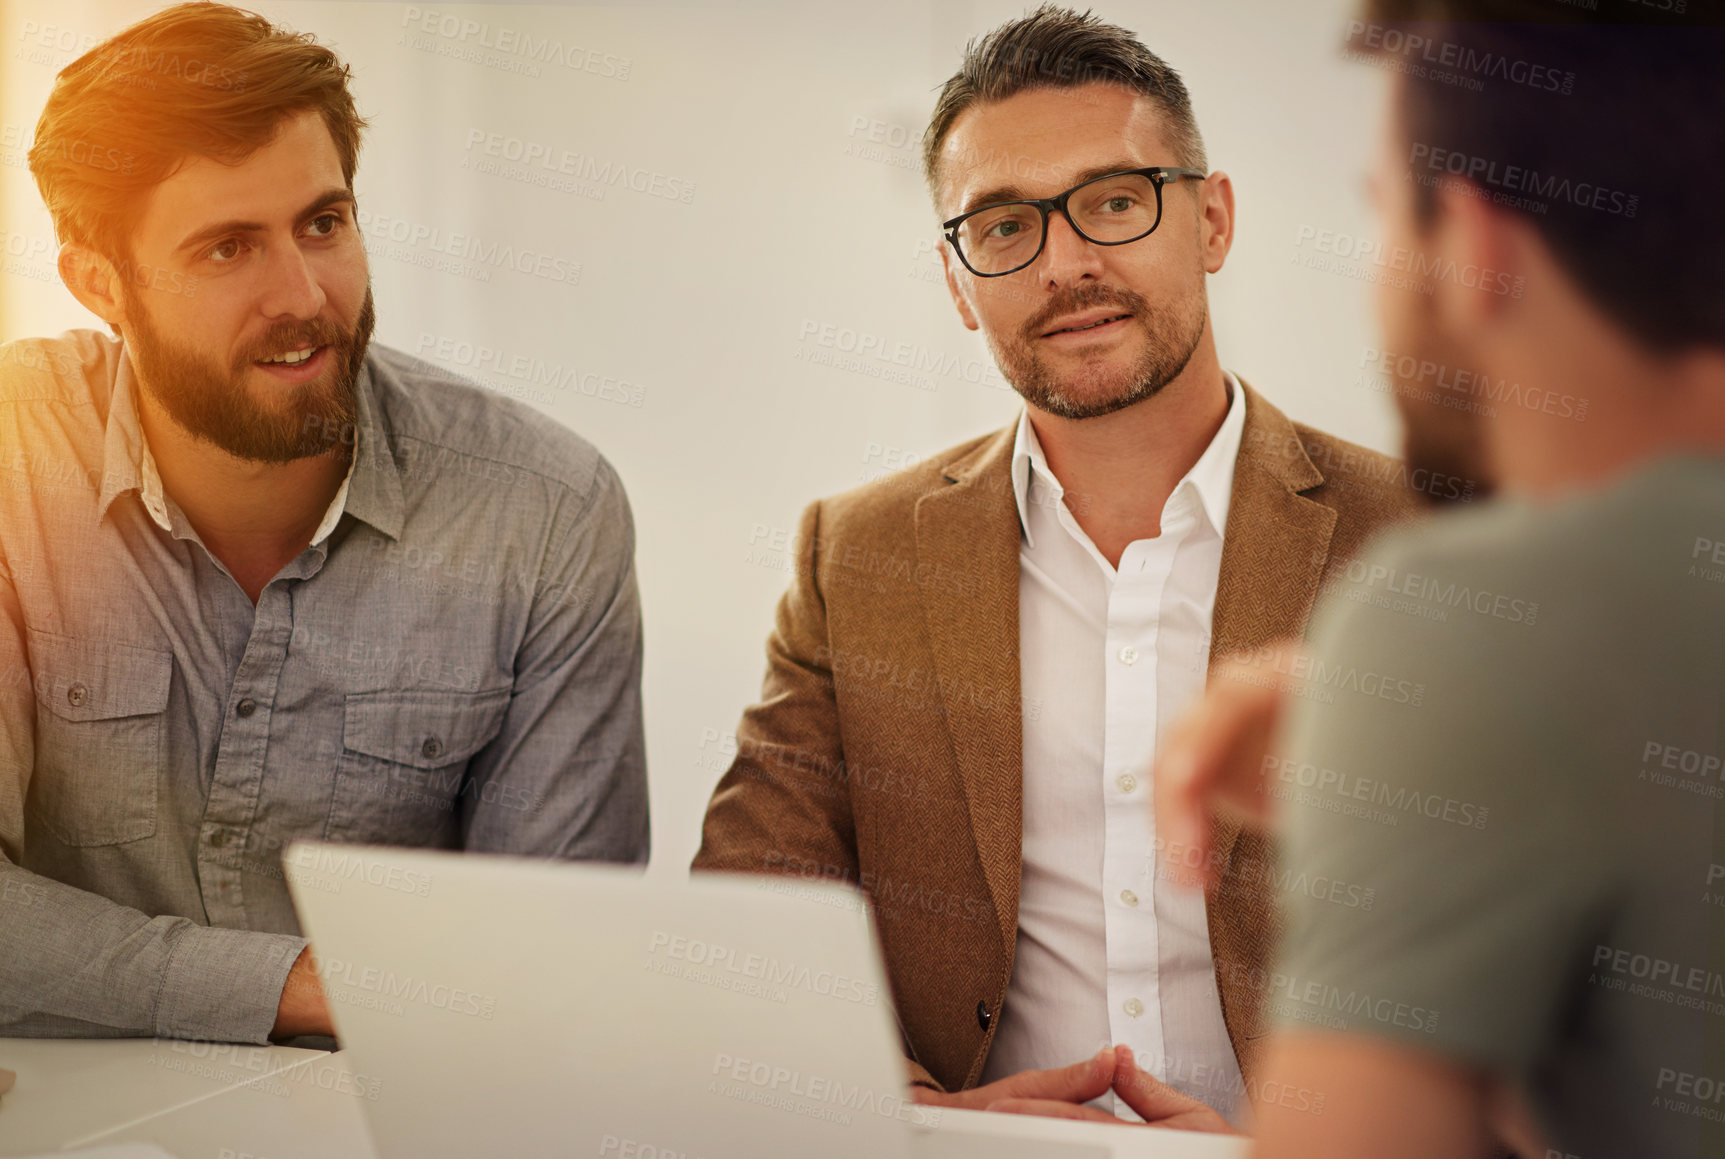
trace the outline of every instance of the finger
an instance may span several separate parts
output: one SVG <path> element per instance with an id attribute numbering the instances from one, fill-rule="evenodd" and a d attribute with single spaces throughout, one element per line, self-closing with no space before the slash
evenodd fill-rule
<path id="1" fill-rule="evenodd" d="M 1113 1085 L 1114 1092 L 1148 1124 L 1203 1108 L 1204 1104 L 1169 1087 L 1138 1067 L 1130 1049 L 1126 1047 L 1118 1047 L 1116 1054 L 1116 1063 Z"/>
<path id="2" fill-rule="evenodd" d="M 989 1104 L 985 1109 L 992 1112 L 1077 1120 L 1094 1121 L 1121 1124 L 1123 1120 L 1092 1107 L 1053 1100 L 1014 1098 L 998 1100 Z"/>
<path id="3" fill-rule="evenodd" d="M 1220 767 L 1210 753 L 1217 710 L 1209 693 L 1194 706 L 1171 732 L 1167 745 L 1152 769 L 1154 825 L 1162 841 L 1166 870 L 1175 881 L 1190 885 L 1202 884 L 1202 867 L 1208 863 L 1210 850 L 1209 802 Z"/>
<path id="4" fill-rule="evenodd" d="M 1263 763 L 1283 700 L 1279 682 L 1273 681 L 1266 687 L 1256 667 L 1232 665 L 1220 672 L 1209 690 L 1176 729 L 1153 774 L 1157 826 L 1168 871 L 1177 880 L 1192 884 L 1211 884 L 1217 869 L 1210 856 L 1213 813 L 1228 808 L 1258 822 L 1267 812 L 1262 790 Z"/>
<path id="5" fill-rule="evenodd" d="M 990 1094 L 999 1099 L 1044 1099 L 1075 1103 L 1081 1103 L 1097 1097 L 1109 1090 L 1116 1070 L 1114 1048 L 1110 1046 L 1102 1049 L 1089 1059 L 1061 1068 L 1021 1072 L 990 1085 Z"/>

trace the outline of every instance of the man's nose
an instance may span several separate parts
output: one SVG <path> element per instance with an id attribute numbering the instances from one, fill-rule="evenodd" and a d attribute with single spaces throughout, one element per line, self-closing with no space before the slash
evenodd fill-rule
<path id="1" fill-rule="evenodd" d="M 296 244 L 275 248 L 268 263 L 266 292 L 260 307 L 265 315 L 272 318 L 308 319 L 316 316 L 324 307 L 327 297 L 305 255 Z"/>
<path id="2" fill-rule="evenodd" d="M 1048 214 L 1043 251 L 1037 262 L 1039 276 L 1050 288 L 1074 285 L 1088 277 L 1100 276 L 1101 269 L 1100 248 L 1079 234 L 1063 212 L 1055 211 Z"/>

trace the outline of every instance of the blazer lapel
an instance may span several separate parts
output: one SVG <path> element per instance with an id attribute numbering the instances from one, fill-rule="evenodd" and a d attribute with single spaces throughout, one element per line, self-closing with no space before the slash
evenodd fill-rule
<path id="1" fill-rule="evenodd" d="M 1236 466 L 1212 626 L 1211 669 L 1230 653 L 1303 634 L 1324 571 L 1336 518 L 1335 510 L 1300 495 L 1325 480 L 1304 449 L 1298 431 L 1286 416 L 1243 382 L 1247 404 L 1244 432 Z M 1231 876 L 1258 869 L 1274 854 L 1270 843 L 1255 833 L 1242 835 L 1238 822 L 1219 821 L 1214 851 L 1228 869 L 1220 886 L 1207 898 L 1211 941 L 1226 1024 L 1242 1068 L 1248 1072 L 1255 1052 L 1248 1044 L 1261 1033 L 1261 968 L 1268 959 L 1275 935 L 1273 906 L 1265 890 Z"/>
<path id="2" fill-rule="evenodd" d="M 1022 849 L 1022 734 L 1018 618 L 1020 524 L 1009 473 L 1015 428 L 1008 427 L 944 469 L 948 485 L 919 499 L 915 515 L 917 570 L 926 622 L 945 713 L 946 731 L 964 787 L 975 844 L 1006 947 L 1015 941 Z"/>
<path id="3" fill-rule="evenodd" d="M 1212 627 L 1211 665 L 1231 652 L 1257 647 L 1285 636 L 1302 634 L 1323 573 L 1336 517 L 1334 510 L 1299 494 L 1320 485 L 1325 479 L 1307 455 L 1293 422 L 1243 382 L 1247 404 L 1241 447 L 1236 464 Z"/>

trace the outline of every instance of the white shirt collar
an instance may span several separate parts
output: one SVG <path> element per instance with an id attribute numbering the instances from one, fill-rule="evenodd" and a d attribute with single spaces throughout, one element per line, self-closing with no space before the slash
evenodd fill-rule
<path id="1" fill-rule="evenodd" d="M 173 533 L 165 498 L 165 491 L 148 440 L 140 431 L 141 460 L 141 497 L 145 507 L 154 522 L 166 532 Z M 355 445 L 348 470 L 338 491 L 333 498 L 312 538 L 312 546 L 320 543 L 334 531 L 344 512 L 355 465 L 359 459 L 359 430 L 355 426 Z"/>
<path id="2" fill-rule="evenodd" d="M 1230 400 L 1225 419 L 1199 459 L 1176 486 L 1175 493 L 1187 486 L 1194 488 L 1205 515 L 1219 536 L 1224 535 L 1231 498 L 1235 465 L 1243 436 L 1245 409 L 1244 393 L 1232 372 L 1222 372 Z M 1029 513 L 1031 475 L 1033 471 L 1041 486 L 1047 487 L 1058 504 L 1065 490 L 1049 468 L 1027 411 L 1024 407 L 1019 417 L 1011 463 L 1012 482 L 1023 534 L 1032 547 Z"/>

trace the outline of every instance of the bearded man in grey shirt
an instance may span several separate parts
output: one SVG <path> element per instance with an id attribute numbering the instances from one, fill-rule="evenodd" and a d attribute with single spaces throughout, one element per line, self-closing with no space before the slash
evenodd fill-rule
<path id="1" fill-rule="evenodd" d="M 1255 979 L 1276 1022 L 1263 1089 L 1310 1091 L 1308 1100 L 1258 1099 L 1259 1157 L 1458 1159 L 1486 1154 L 1494 1134 L 1531 1159 L 1708 1159 L 1725 1154 L 1725 288 L 1725 219 L 1719 212 L 1725 94 L 1716 74 L 1725 46 L 1718 27 L 1641 27 L 1632 6 L 1558 9 L 1483 0 L 1373 0 L 1349 45 L 1394 72 L 1395 107 L 1375 183 L 1389 251 L 1432 271 L 1429 293 L 1380 290 L 1386 353 L 1375 360 L 1395 384 L 1411 461 L 1497 484 L 1502 497 L 1388 536 L 1365 551 L 1323 602 L 1305 656 L 1219 683 L 1157 770 L 1157 815 L 1177 865 L 1206 866 L 1211 807 L 1273 813 L 1281 824 L 1286 934 L 1275 969 Z M 1497 295 L 1466 284 L 1469 265 L 1525 277 L 1526 296 Z M 1354 683 L 1366 672 L 1392 673 L 1419 693 L 1398 704 Z M 1281 676 L 1305 694 L 1286 704 L 1289 728 L 1267 751 Z M 1682 7 L 1651 7 L 1641 25 L 1682 24 Z"/>
<path id="2" fill-rule="evenodd" d="M 0 1035 L 174 1035 L 250 1042 L 333 1031 L 284 883 L 281 849 L 299 837 L 638 863 L 647 859 L 648 818 L 640 696 L 641 631 L 630 512 L 619 478 L 591 445 L 551 421 L 396 352 L 368 346 L 374 316 L 352 189 L 360 129 L 343 66 L 328 50 L 231 7 L 188 4 L 156 14 L 95 48 L 62 71 L 39 124 L 29 162 L 61 240 L 60 276 L 110 328 L 0 345 L 0 831 Z"/>

